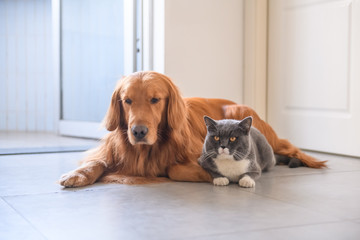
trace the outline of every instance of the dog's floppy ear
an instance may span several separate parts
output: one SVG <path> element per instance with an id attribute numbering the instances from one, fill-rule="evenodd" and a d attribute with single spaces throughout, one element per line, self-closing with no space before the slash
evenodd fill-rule
<path id="1" fill-rule="evenodd" d="M 169 86 L 169 92 L 168 107 L 167 116 L 168 124 L 171 129 L 180 129 L 186 122 L 187 115 L 185 103 L 178 89 L 172 82 L 169 78 L 168 80 Z"/>
<path id="2" fill-rule="evenodd" d="M 106 128 L 109 131 L 113 131 L 122 124 L 123 118 L 123 112 L 122 103 L 120 98 L 120 94 L 121 90 L 120 81 L 119 81 L 112 95 L 111 102 L 107 112 L 103 120 L 103 124 Z"/>

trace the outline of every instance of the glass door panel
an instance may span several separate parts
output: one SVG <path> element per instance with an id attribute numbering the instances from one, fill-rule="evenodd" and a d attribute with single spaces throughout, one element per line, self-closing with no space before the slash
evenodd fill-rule
<path id="1" fill-rule="evenodd" d="M 100 135 L 86 132 L 97 131 L 109 105 L 112 92 L 114 88 L 116 81 L 124 75 L 125 57 L 125 51 L 124 44 L 126 35 L 125 32 L 124 14 L 128 7 L 129 0 L 83 0 L 76 1 L 72 0 L 62 0 L 60 13 L 61 57 L 61 110 L 60 133 L 66 135 L 71 135 L 87 137 L 95 137 Z M 127 26 L 127 29 L 132 29 L 132 27 Z M 127 1 L 127 5 L 123 3 Z"/>

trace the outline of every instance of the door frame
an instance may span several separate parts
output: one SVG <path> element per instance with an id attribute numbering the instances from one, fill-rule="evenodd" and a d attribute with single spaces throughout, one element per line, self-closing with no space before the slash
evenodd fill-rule
<path id="1" fill-rule="evenodd" d="M 61 0 L 52 0 L 52 26 L 53 48 L 53 63 L 55 91 L 55 106 L 54 106 L 56 117 L 55 131 L 61 135 L 78 137 L 89 138 L 94 138 L 98 139 L 104 136 L 107 132 L 107 130 L 103 128 L 99 122 L 75 121 L 65 120 L 61 119 L 61 103 L 62 105 L 60 90 L 61 92 Z M 124 62 L 124 76 L 135 71 L 136 61 L 136 48 L 135 13 L 136 9 L 135 0 L 124 0 L 124 35 L 127 36 L 124 40 L 124 58 L 128 60 Z"/>
<path id="2" fill-rule="evenodd" d="M 255 109 L 261 118 L 266 121 L 267 119 L 267 77 L 268 45 L 268 0 L 245 0 L 244 3 L 244 70 L 243 103 Z"/>

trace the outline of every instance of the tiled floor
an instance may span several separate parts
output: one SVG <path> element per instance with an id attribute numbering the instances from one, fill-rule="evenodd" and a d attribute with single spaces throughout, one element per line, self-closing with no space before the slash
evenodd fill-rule
<path id="1" fill-rule="evenodd" d="M 176 182 L 153 185 L 133 186 L 110 184 L 100 184 L 78 189 L 63 189 L 56 182 L 60 175 L 76 167 L 83 152 L 69 153 L 6 155 L 0 155 L 0 239 L 141 239 L 298 239 L 360 239 L 360 159 L 311 153 L 317 157 L 329 160 L 329 169 L 319 170 L 306 168 L 290 169 L 284 166 L 278 166 L 270 172 L 266 173 L 257 181 L 255 189 L 243 189 L 234 184 L 226 187 L 215 187 L 207 183 L 184 183 Z M 83 147 L 92 143 L 85 141 Z M 76 143 L 81 147 L 81 142 Z"/>

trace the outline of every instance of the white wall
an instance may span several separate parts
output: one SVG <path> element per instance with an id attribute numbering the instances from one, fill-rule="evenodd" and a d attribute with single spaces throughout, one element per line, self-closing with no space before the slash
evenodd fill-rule
<path id="1" fill-rule="evenodd" d="M 56 120 L 54 101 L 54 91 L 55 87 L 52 74 L 52 59 L 51 4 L 51 0 L 40 0 L 36 1 L 22 0 L 16 1 L 0 1 L 0 130 L 41 131 L 54 131 Z"/>
<path id="2" fill-rule="evenodd" d="M 199 97 L 226 98 L 241 103 L 243 99 L 242 89 L 243 81 L 243 0 L 165 0 L 165 62 L 164 67 L 165 74 L 169 75 L 176 83 L 180 88 L 184 96 L 189 97 L 197 96 Z"/>

